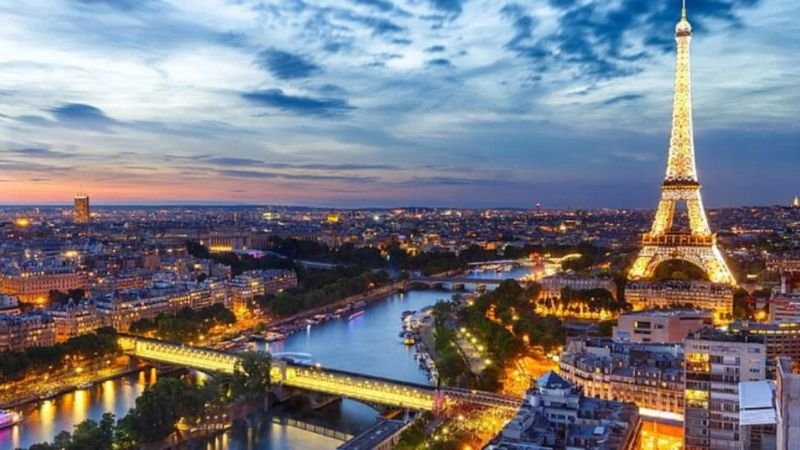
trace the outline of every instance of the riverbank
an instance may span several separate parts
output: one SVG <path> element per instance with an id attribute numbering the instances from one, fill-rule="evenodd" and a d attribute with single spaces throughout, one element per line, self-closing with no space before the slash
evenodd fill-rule
<path id="1" fill-rule="evenodd" d="M 0 409 L 18 408 L 25 405 L 54 397 L 75 390 L 80 386 L 89 383 L 94 384 L 117 378 L 139 370 L 141 367 L 132 367 L 130 358 L 126 356 L 119 356 L 106 367 L 94 370 L 88 370 L 68 376 L 60 376 L 51 378 L 46 374 L 39 374 L 35 380 L 26 380 L 3 386 L 0 390 Z"/>
<path id="2" fill-rule="evenodd" d="M 50 388 L 43 386 L 33 392 L 22 397 L 17 392 L 0 394 L 0 409 L 13 409 L 46 400 L 81 389 L 83 385 L 95 385 L 127 376 L 153 367 L 147 363 L 135 362 L 126 356 L 121 356 L 129 361 L 125 363 L 116 365 L 115 367 L 102 369 L 93 373 L 85 372 L 77 379 L 57 383 L 58 387 Z M 179 367 L 158 370 L 160 375 L 167 375 L 186 369 Z M 4 397 L 12 397 L 10 400 Z"/>
<path id="3" fill-rule="evenodd" d="M 356 302 L 364 302 L 368 304 L 403 291 L 405 287 L 405 282 L 396 282 L 389 285 L 376 288 L 364 293 L 348 297 L 326 305 L 306 310 L 286 318 L 274 320 L 265 324 L 269 328 L 278 327 L 298 321 L 307 319 L 313 317 L 314 315 L 331 313 L 340 308 Z"/>
<path id="4" fill-rule="evenodd" d="M 363 302 L 367 304 L 386 298 L 395 294 L 401 293 L 406 291 L 409 285 L 414 280 L 403 280 L 401 281 L 396 281 L 388 285 L 372 289 L 367 292 L 347 297 L 326 305 L 303 311 L 289 317 L 275 320 L 265 323 L 267 328 L 274 328 L 279 327 L 299 321 L 311 318 L 316 315 L 321 314 L 330 314 L 341 308 L 357 302 Z M 432 275 L 432 277 L 445 277 L 465 274 L 464 270 L 455 270 Z"/>

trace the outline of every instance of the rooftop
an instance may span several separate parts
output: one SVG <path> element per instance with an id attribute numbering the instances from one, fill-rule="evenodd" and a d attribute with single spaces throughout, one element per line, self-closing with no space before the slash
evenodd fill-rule
<path id="1" fill-rule="evenodd" d="M 706 317 L 713 317 L 713 311 L 688 308 L 672 308 L 670 309 L 651 309 L 629 312 L 623 314 L 624 316 L 631 317 L 653 316 L 666 317 L 689 316 L 696 316 L 698 315 Z"/>
<path id="2" fill-rule="evenodd" d="M 763 343 L 763 337 L 749 333 L 750 332 L 744 330 L 736 332 L 725 331 L 713 328 L 704 328 L 688 335 L 686 339 L 689 340 L 700 340 L 722 342 L 758 343 Z"/>
<path id="3" fill-rule="evenodd" d="M 777 423 L 777 414 L 774 402 L 774 386 L 772 381 L 768 380 L 744 382 L 739 383 L 740 425 L 758 425 L 773 424 Z"/>

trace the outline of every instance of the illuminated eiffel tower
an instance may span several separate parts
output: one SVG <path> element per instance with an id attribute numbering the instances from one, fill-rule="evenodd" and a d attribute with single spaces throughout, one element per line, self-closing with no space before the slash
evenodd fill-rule
<path id="1" fill-rule="evenodd" d="M 735 284 L 734 279 L 717 246 L 716 237 L 710 230 L 702 202 L 695 163 L 693 136 L 691 97 L 690 50 L 692 30 L 687 18 L 684 0 L 681 18 L 676 27 L 677 55 L 672 129 L 666 175 L 662 188 L 662 195 L 651 230 L 642 237 L 643 247 L 628 274 L 630 280 L 650 279 L 659 265 L 667 260 L 681 260 L 689 262 L 701 268 L 712 282 Z M 680 203 L 685 203 L 689 222 L 689 230 L 674 230 L 673 223 L 676 207 Z"/>

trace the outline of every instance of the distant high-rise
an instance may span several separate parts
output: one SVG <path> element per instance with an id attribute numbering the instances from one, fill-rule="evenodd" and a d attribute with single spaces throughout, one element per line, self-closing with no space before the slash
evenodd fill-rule
<path id="1" fill-rule="evenodd" d="M 793 202 L 793 206 L 796 208 L 800 208 L 800 196 L 795 196 Z"/>
<path id="2" fill-rule="evenodd" d="M 74 197 L 74 219 L 76 223 L 83 224 L 88 224 L 90 220 L 90 209 L 89 196 L 85 194 L 79 194 Z"/>

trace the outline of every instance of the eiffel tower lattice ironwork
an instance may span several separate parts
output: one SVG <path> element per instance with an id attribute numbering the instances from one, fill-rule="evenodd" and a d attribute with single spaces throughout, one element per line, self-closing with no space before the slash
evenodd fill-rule
<path id="1" fill-rule="evenodd" d="M 651 230 L 643 235 L 642 242 L 643 246 L 628 275 L 629 280 L 651 279 L 658 265 L 668 260 L 681 260 L 689 262 L 701 268 L 712 282 L 735 284 L 734 279 L 716 243 L 716 235 L 710 230 L 701 198 L 694 153 L 691 96 L 690 48 L 692 29 L 687 19 L 684 1 L 681 18 L 676 27 L 677 55 L 672 129 L 665 181 L 662 185 L 662 194 Z M 689 230 L 674 230 L 673 224 L 676 208 L 679 203 L 685 203 L 689 222 Z"/>

